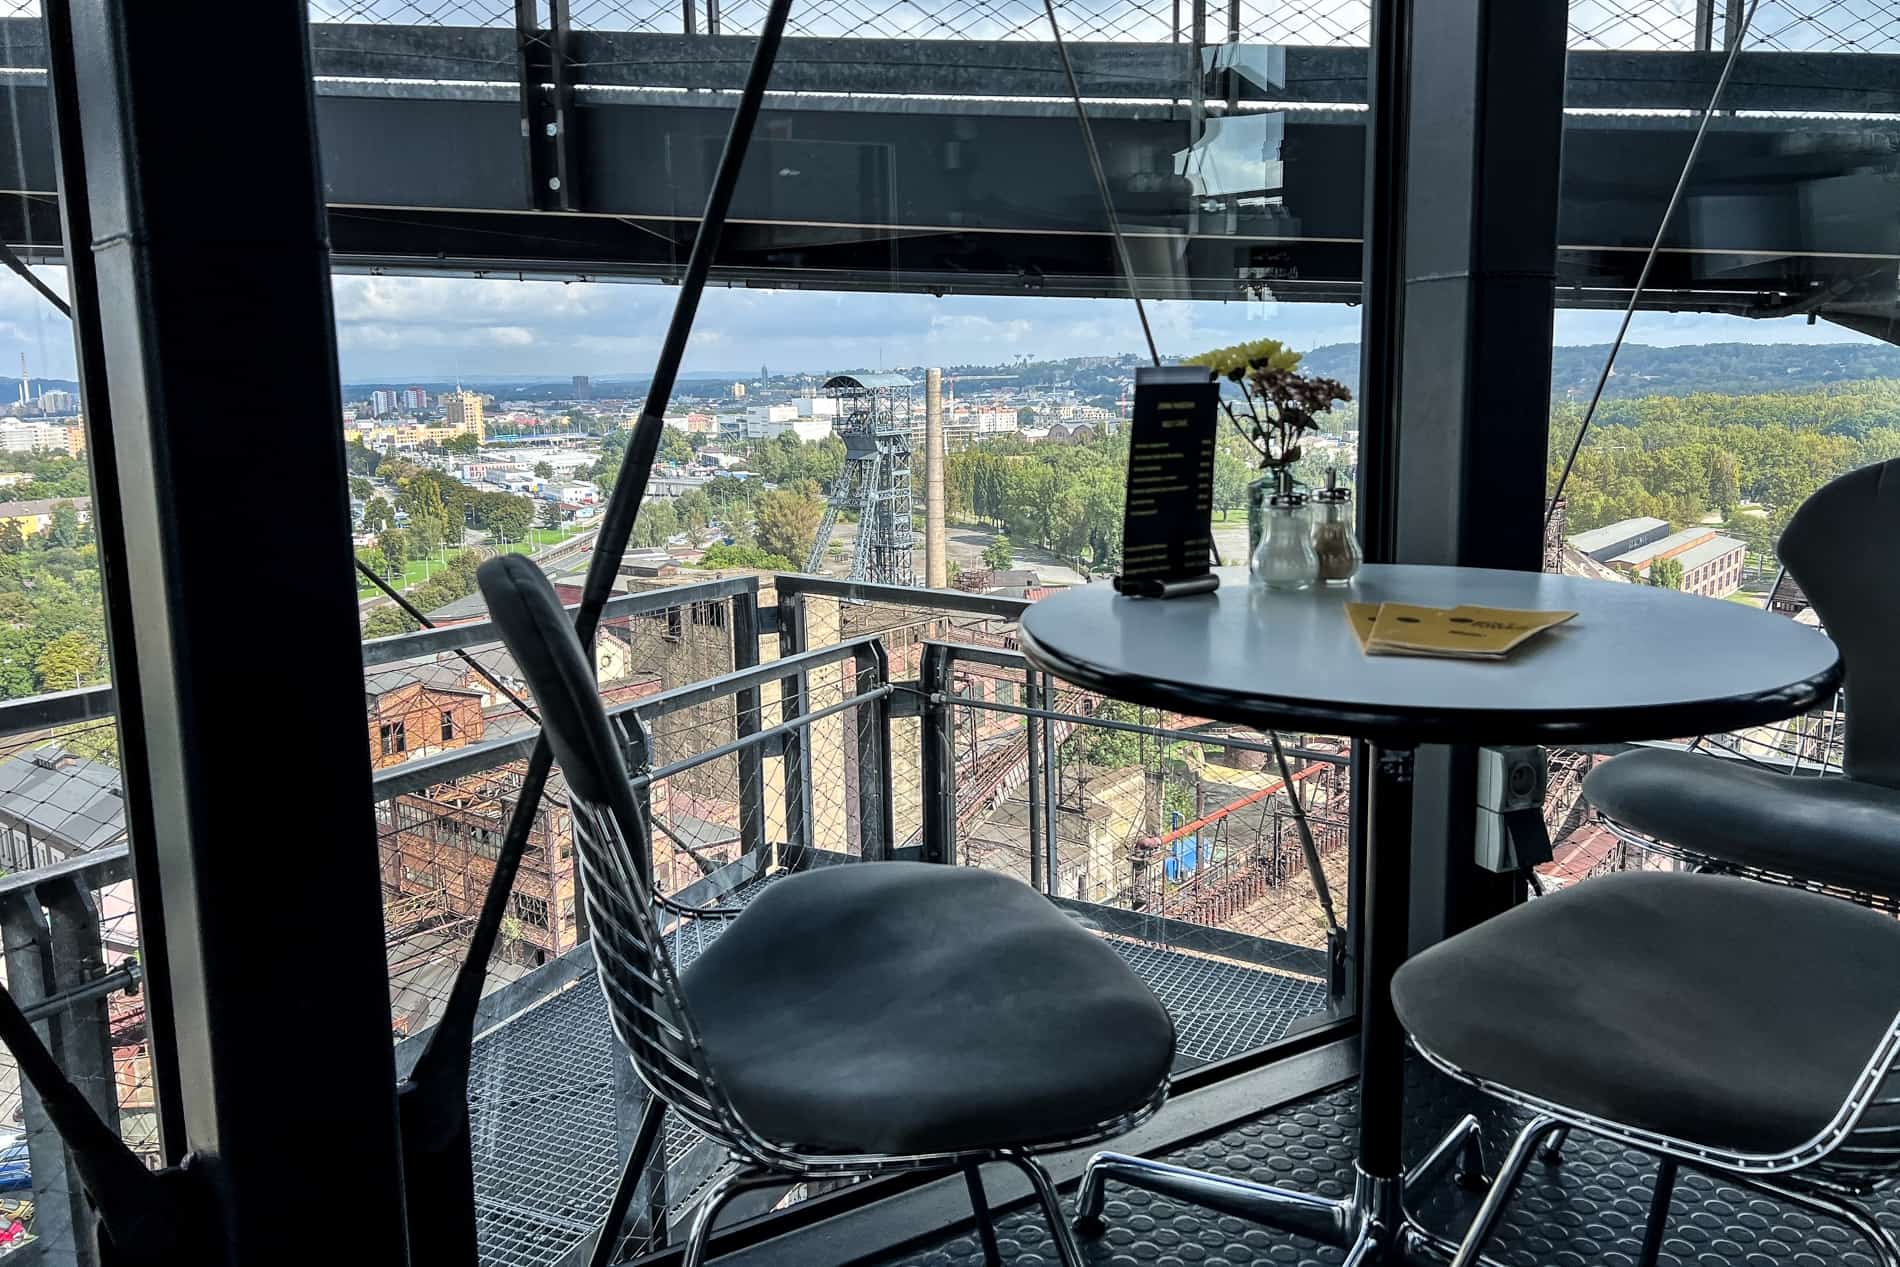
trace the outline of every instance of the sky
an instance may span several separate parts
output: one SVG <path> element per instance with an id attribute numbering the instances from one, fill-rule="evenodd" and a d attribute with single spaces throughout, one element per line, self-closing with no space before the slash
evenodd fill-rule
<path id="1" fill-rule="evenodd" d="M 678 290 L 662 285 L 339 275 L 333 285 L 342 378 L 349 382 L 493 375 L 608 377 L 647 373 L 655 358 Z M 687 372 L 826 371 L 987 363 L 1141 351 L 1143 343 L 1133 307 L 1127 300 L 716 289 L 707 290 L 684 367 Z M 1150 302 L 1149 314 L 1162 353 L 1185 355 L 1248 339 L 1274 337 L 1298 349 L 1358 340 L 1361 310 L 1339 304 Z M 74 364 L 68 323 L 12 274 L 0 274 L 0 374 L 13 374 L 24 351 L 32 377 L 72 378 Z M 1868 342 L 1864 336 L 1799 318 L 1765 321 L 1705 314 L 1639 313 L 1629 339 L 1636 344 Z M 1613 338 L 1619 313 L 1559 312 L 1555 340 L 1561 344 L 1601 344 Z M 64 269 L 36 270 L 55 290 L 64 292 Z"/>

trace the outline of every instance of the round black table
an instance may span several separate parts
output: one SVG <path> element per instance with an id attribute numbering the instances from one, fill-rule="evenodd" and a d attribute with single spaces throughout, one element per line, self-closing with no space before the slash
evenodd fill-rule
<path id="1" fill-rule="evenodd" d="M 1406 1248 L 1401 1151 L 1404 1034 L 1390 1005 L 1390 979 L 1407 954 L 1413 755 L 1417 744 L 1571 744 L 1691 737 L 1780 721 L 1830 698 L 1842 679 L 1839 655 L 1831 641 L 1812 628 L 1761 610 L 1654 587 L 1521 572 L 1401 565 L 1367 565 L 1351 585 L 1287 592 L 1253 589 L 1243 569 L 1225 569 L 1213 594 L 1165 600 L 1122 597 L 1105 583 L 1069 590 L 1031 605 L 1019 622 L 1022 650 L 1035 667 L 1105 695 L 1197 716 L 1256 726 L 1353 737 L 1373 743 L 1361 931 L 1361 1102 L 1357 1184 L 1353 1197 L 1341 1202 L 1111 1155 L 1085 1177 L 1080 1204 L 1085 1220 L 1099 1213 L 1102 1182 L 1109 1177 L 1351 1247 L 1348 1267 Z M 1577 611 L 1577 617 L 1494 663 L 1364 654 L 1347 623 L 1346 601 Z M 1433 1151 L 1434 1162 L 1454 1154 L 1448 1143 Z"/>

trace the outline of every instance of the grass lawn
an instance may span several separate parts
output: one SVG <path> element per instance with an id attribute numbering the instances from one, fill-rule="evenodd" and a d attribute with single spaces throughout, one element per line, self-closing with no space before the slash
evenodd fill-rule
<path id="1" fill-rule="evenodd" d="M 511 542 L 500 550 L 507 553 L 530 553 L 565 540 L 582 530 L 572 527 L 564 527 L 559 531 L 536 527 L 525 541 Z"/>
<path id="2" fill-rule="evenodd" d="M 393 583 L 398 590 L 406 590 L 441 572 L 445 566 L 439 556 L 432 556 L 425 560 L 413 560 L 407 563 L 400 578 Z M 380 589 L 369 582 L 357 573 L 359 596 L 366 596 L 382 593 Z M 450 551 L 449 557 L 454 558 L 455 551 Z"/>
<path id="3" fill-rule="evenodd" d="M 574 535 L 582 529 L 569 526 L 557 531 L 536 527 L 525 541 L 512 541 L 501 551 L 508 553 L 527 553 L 556 544 Z M 440 572 L 444 566 L 439 556 L 432 556 L 427 560 L 414 560 L 407 563 L 400 578 L 394 584 L 398 590 L 405 591 Z M 381 593 L 379 589 L 361 577 L 358 573 L 358 590 L 360 598 Z M 457 551 L 450 551 L 448 557 L 453 558 Z"/>

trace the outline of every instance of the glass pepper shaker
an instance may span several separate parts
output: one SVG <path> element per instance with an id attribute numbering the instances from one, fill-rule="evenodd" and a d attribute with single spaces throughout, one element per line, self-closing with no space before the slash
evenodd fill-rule
<path id="1" fill-rule="evenodd" d="M 1313 547 L 1317 558 L 1318 579 L 1325 584 L 1345 584 L 1356 575 L 1363 556 L 1356 535 L 1350 489 L 1337 486 L 1337 470 L 1329 472 L 1327 487 L 1314 494 L 1312 516 Z"/>
<path id="2" fill-rule="evenodd" d="M 1252 579 L 1254 584 L 1275 590 L 1298 590 L 1310 587 L 1318 578 L 1318 559 L 1313 546 L 1313 531 L 1308 518 L 1307 499 L 1303 494 L 1288 491 L 1272 494 L 1266 501 L 1260 540 L 1252 558 Z"/>

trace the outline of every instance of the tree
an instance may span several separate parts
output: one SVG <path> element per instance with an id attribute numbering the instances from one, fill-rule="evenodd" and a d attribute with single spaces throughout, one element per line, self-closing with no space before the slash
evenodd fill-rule
<path id="1" fill-rule="evenodd" d="M 550 463 L 544 460 L 536 463 L 532 470 L 537 478 L 545 480 L 553 478 L 554 472 Z"/>
<path id="2" fill-rule="evenodd" d="M 552 531 L 559 531 L 562 527 L 564 522 L 561 504 L 557 501 L 546 501 L 540 514 L 540 523 L 543 528 Z"/>
<path id="3" fill-rule="evenodd" d="M 495 492 L 477 494 L 471 502 L 471 516 L 477 528 L 492 535 L 517 540 L 525 538 L 534 521 L 535 509 L 532 499 L 511 494 Z"/>
<path id="4" fill-rule="evenodd" d="M 1731 515 L 1740 500 L 1740 463 L 1734 454 L 1725 450 L 1718 449 L 1711 452 L 1708 465 L 1708 475 L 1709 481 L 1708 500 L 1725 518 Z"/>
<path id="5" fill-rule="evenodd" d="M 102 647 L 90 637 L 76 629 L 53 638 L 38 655 L 35 665 L 42 689 L 50 691 L 69 690 L 102 680 L 104 673 L 104 655 Z"/>
<path id="6" fill-rule="evenodd" d="M 378 534 L 377 547 L 385 557 L 389 566 L 389 571 L 386 575 L 393 578 L 401 573 L 410 556 L 410 540 L 408 534 L 400 528 L 391 527 Z"/>
<path id="7" fill-rule="evenodd" d="M 997 571 L 1009 570 L 1013 563 L 1013 550 L 1009 536 L 1000 534 L 984 548 L 981 558 L 986 566 Z"/>
<path id="8" fill-rule="evenodd" d="M 10 627 L 0 628 L 0 698 L 21 698 L 35 694 L 39 689 L 34 663 L 36 655 L 36 637 L 29 629 Z"/>
<path id="9" fill-rule="evenodd" d="M 393 570 L 386 555 L 380 548 L 371 548 L 357 553 L 357 559 L 374 574 L 380 577 L 387 577 Z M 367 584 L 359 579 L 359 586 Z"/>
<path id="10" fill-rule="evenodd" d="M 632 545 L 642 548 L 655 548 L 663 546 L 678 530 L 676 512 L 670 500 L 653 498 L 643 504 L 639 512 L 630 539 Z"/>
<path id="11" fill-rule="evenodd" d="M 367 477 L 352 475 L 349 479 L 350 494 L 352 498 L 367 503 L 374 494 L 373 487 Z"/>
<path id="12" fill-rule="evenodd" d="M 690 489 L 675 498 L 673 503 L 679 530 L 684 531 L 696 546 L 711 520 L 711 504 L 705 493 L 697 489 Z"/>
<path id="13" fill-rule="evenodd" d="M 1228 512 L 1245 509 L 1248 488 L 1254 478 L 1254 466 L 1224 442 L 1216 448 L 1214 467 L 1213 504 L 1225 516 Z"/>
<path id="14" fill-rule="evenodd" d="M 84 722 L 57 729 L 53 732 L 54 743 L 73 755 L 115 768 L 120 765 L 115 722 Z"/>
<path id="15" fill-rule="evenodd" d="M 774 490 L 760 496 L 755 506 L 755 530 L 759 546 L 766 552 L 802 562 L 808 558 L 823 514 L 823 507 L 816 501 L 787 490 Z"/>
<path id="16" fill-rule="evenodd" d="M 682 465 L 690 463 L 694 457 L 694 449 L 686 432 L 671 426 L 665 426 L 663 430 L 659 453 L 660 460 L 671 464 Z"/>
<path id="17" fill-rule="evenodd" d="M 379 638 L 411 632 L 421 627 L 415 620 L 399 608 L 392 604 L 376 608 L 364 620 L 363 631 L 365 638 Z"/>
<path id="18" fill-rule="evenodd" d="M 374 474 L 383 460 L 381 456 L 357 440 L 346 445 L 346 461 L 349 472 L 354 475 L 365 476 Z"/>
<path id="19" fill-rule="evenodd" d="M 474 456 L 480 451 L 481 440 L 473 434 L 465 432 L 451 437 L 441 443 L 441 448 L 446 453 L 462 456 Z"/>
<path id="20" fill-rule="evenodd" d="M 61 503 L 53 508 L 50 525 L 46 533 L 47 545 L 59 547 L 75 547 L 83 543 L 84 537 L 75 507 L 70 503 Z"/>
<path id="21" fill-rule="evenodd" d="M 706 569 L 723 569 L 742 568 L 766 571 L 790 572 L 799 570 L 790 558 L 768 552 L 755 545 L 734 545 L 716 544 L 708 548 L 695 566 Z"/>
<path id="22" fill-rule="evenodd" d="M 1033 408 L 1025 406 L 1017 410 L 1017 424 L 1020 429 L 1027 430 L 1034 427 L 1037 421 L 1037 415 Z"/>
<path id="23" fill-rule="evenodd" d="M 1680 561 L 1673 558 L 1659 558 L 1650 563 L 1648 571 L 1648 583 L 1653 586 L 1680 590 L 1683 586 L 1684 570 Z"/>
<path id="24" fill-rule="evenodd" d="M 0 523 L 0 552 L 10 555 L 20 554 L 26 545 L 24 535 L 17 519 L 9 518 Z"/>
<path id="25" fill-rule="evenodd" d="M 366 501 L 363 513 L 363 526 L 366 532 L 380 532 L 392 525 L 392 511 L 387 501 L 378 495 Z"/>

